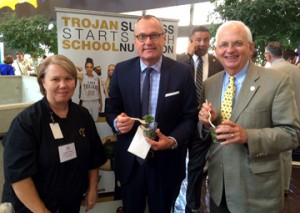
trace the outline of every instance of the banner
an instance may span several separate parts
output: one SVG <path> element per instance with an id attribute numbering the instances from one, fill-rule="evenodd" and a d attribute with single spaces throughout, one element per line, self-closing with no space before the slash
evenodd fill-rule
<path id="1" fill-rule="evenodd" d="M 105 100 L 104 83 L 108 77 L 108 66 L 136 56 L 134 45 L 134 29 L 135 21 L 140 17 L 129 15 L 125 15 L 113 13 L 79 10 L 60 8 L 56 8 L 58 40 L 58 52 L 70 58 L 79 69 L 82 68 L 82 73 L 85 74 L 85 63 L 87 58 L 91 58 L 94 62 L 94 66 L 98 68 L 95 72 L 97 72 L 103 84 L 101 87 L 102 103 L 102 111 L 99 113 L 100 117 L 96 123 L 98 131 L 103 143 L 105 144 L 115 140 L 115 138 L 110 128 L 105 121 L 103 112 L 105 107 Z M 164 55 L 174 59 L 176 58 L 176 40 L 178 32 L 178 20 L 162 19 L 166 36 L 166 44 L 164 48 Z M 101 172 L 101 179 L 99 189 L 106 193 L 113 192 L 115 187 L 114 178 L 106 177 L 108 172 Z M 72 100 L 79 103 L 79 82 Z"/>

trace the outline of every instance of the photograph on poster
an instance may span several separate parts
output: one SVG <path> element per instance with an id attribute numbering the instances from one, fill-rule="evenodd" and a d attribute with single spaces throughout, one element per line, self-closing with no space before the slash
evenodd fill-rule
<path id="1" fill-rule="evenodd" d="M 100 79 L 97 74 L 94 70 L 94 63 L 93 59 L 88 57 L 84 65 L 85 71 L 85 73 L 82 72 L 82 68 L 81 67 L 77 67 L 78 72 L 77 77 L 79 85 L 79 104 L 84 107 L 88 109 L 89 112 L 93 118 L 95 122 L 97 121 L 99 116 L 99 112 L 102 112 L 102 103 L 101 86 Z"/>

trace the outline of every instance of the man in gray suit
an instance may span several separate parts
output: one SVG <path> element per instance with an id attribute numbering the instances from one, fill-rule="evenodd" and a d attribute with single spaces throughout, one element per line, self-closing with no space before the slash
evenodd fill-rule
<path id="1" fill-rule="evenodd" d="M 209 103 L 203 103 L 198 117 L 203 126 L 199 128 L 200 135 L 206 142 L 211 143 L 208 159 L 209 193 L 211 197 L 210 210 L 215 213 L 259 213 L 264 212 L 277 213 L 283 208 L 284 200 L 282 182 L 282 174 L 280 169 L 281 161 L 280 153 L 295 148 L 299 145 L 300 130 L 299 117 L 290 79 L 285 73 L 273 71 L 253 64 L 250 59 L 254 46 L 250 29 L 244 23 L 237 21 L 227 21 L 219 27 L 216 34 L 216 56 L 224 67 L 225 71 L 217 74 L 208 79 L 204 83 L 204 96 Z M 235 94 L 230 118 L 226 120 L 221 119 L 221 106 L 229 80 L 234 78 Z M 209 134 L 209 111 L 213 123 L 216 127 L 216 139 L 212 140 L 211 134 Z"/>
<path id="2" fill-rule="evenodd" d="M 281 71 L 285 73 L 290 77 L 294 91 L 295 96 L 296 104 L 298 108 L 298 113 L 300 110 L 300 88 L 299 84 L 300 80 L 300 69 L 294 65 L 290 63 L 283 58 L 283 49 L 282 45 L 278 42 L 269 42 L 265 49 L 265 56 L 266 60 L 272 65 L 268 68 Z M 290 186 L 290 182 L 292 170 L 292 150 L 288 150 L 290 151 L 283 152 L 281 153 L 283 170 L 282 171 L 284 176 L 283 183 L 285 195 L 287 195 Z"/>
<path id="3" fill-rule="evenodd" d="M 199 136 L 197 129 L 196 127 L 194 133 L 190 139 L 188 145 L 188 166 L 187 177 L 183 181 L 180 192 L 175 204 L 175 213 L 185 211 L 186 213 L 199 212 L 200 210 L 201 190 L 203 175 L 203 169 L 205 165 L 206 159 L 206 155 L 209 147 L 209 143 L 203 143 Z M 223 67 L 217 59 L 212 55 L 207 53 L 210 45 L 210 33 L 207 27 L 203 26 L 199 26 L 194 28 L 191 34 L 190 38 L 190 42 L 186 53 L 177 56 L 177 61 L 182 62 L 189 65 L 194 77 L 196 83 L 197 75 L 201 74 L 202 81 L 215 74 L 223 70 Z M 199 61 L 199 56 L 202 60 L 202 73 L 197 72 L 197 69 Z M 199 107 L 202 100 L 198 99 Z"/>

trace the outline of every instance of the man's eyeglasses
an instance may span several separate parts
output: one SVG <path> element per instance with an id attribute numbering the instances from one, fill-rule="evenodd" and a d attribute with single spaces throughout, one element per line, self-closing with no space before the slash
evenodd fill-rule
<path id="1" fill-rule="evenodd" d="M 149 36 L 150 40 L 156 40 L 160 38 L 160 36 L 164 35 L 164 33 L 153 33 L 148 35 L 147 34 L 143 34 L 135 35 L 135 37 L 141 42 L 145 42 Z"/>
<path id="2" fill-rule="evenodd" d="M 221 49 L 225 49 L 229 48 L 230 44 L 232 48 L 239 48 L 249 43 L 250 42 L 237 41 L 233 41 L 235 42 L 223 42 L 216 46 Z"/>

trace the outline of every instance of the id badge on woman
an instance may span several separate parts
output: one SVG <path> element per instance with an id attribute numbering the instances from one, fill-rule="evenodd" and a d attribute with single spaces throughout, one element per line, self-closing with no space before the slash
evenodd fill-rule
<path id="1" fill-rule="evenodd" d="M 61 163 L 74 159 L 78 156 L 77 155 L 74 142 L 67 144 L 58 147 L 60 162 Z M 55 139 L 60 139 L 64 138 L 62 132 L 58 123 L 50 123 L 50 127 L 53 135 Z"/>

